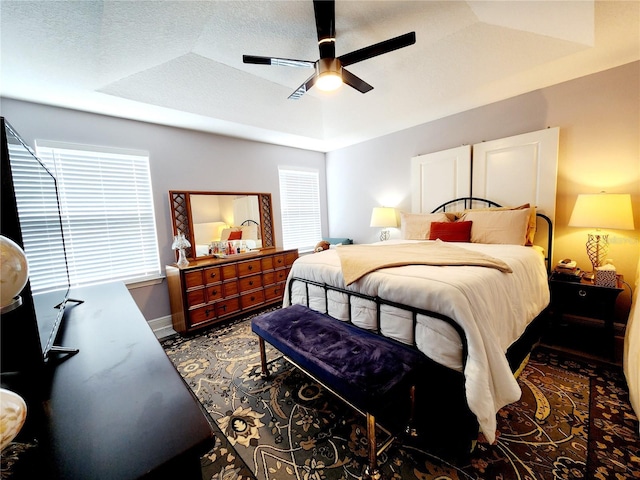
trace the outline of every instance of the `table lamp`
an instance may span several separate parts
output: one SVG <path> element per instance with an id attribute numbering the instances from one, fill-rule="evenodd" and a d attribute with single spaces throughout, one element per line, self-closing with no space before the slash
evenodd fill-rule
<path id="1" fill-rule="evenodd" d="M 179 232 L 174 238 L 172 245 L 172 249 L 179 251 L 179 257 L 177 263 L 178 267 L 184 268 L 188 266 L 189 262 L 186 257 L 185 250 L 186 248 L 191 247 L 191 243 L 188 241 L 183 233 Z"/>
<path id="2" fill-rule="evenodd" d="M 609 249 L 608 234 L 602 233 L 600 229 L 633 230 L 634 226 L 630 194 L 610 194 L 603 192 L 596 194 L 582 194 L 578 196 L 569 221 L 568 226 L 579 227 L 596 228 L 595 232 L 589 233 L 586 245 L 587 254 L 592 264 L 593 270 L 585 278 L 593 278 L 596 268 L 602 266 L 608 254 Z"/>
<path id="3" fill-rule="evenodd" d="M 374 207 L 372 212 L 370 224 L 371 227 L 375 227 L 382 228 L 380 235 L 380 241 L 384 241 L 389 239 L 390 235 L 388 228 L 393 227 L 397 227 L 397 219 L 395 209 L 391 207 Z"/>

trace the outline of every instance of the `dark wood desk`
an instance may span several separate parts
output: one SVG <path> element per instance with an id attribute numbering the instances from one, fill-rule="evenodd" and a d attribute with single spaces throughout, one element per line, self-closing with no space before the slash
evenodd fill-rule
<path id="1" fill-rule="evenodd" d="M 66 313 L 58 344 L 62 346 L 78 348 L 79 352 L 58 364 L 52 372 L 50 393 L 45 403 L 45 423 L 38 453 L 48 478 L 81 479 L 111 479 L 164 478 L 173 475 L 177 478 L 201 478 L 199 457 L 213 446 L 213 431 L 202 408 L 170 361 L 124 285 L 120 282 L 71 290 L 71 296 L 85 302 L 70 308 Z"/>

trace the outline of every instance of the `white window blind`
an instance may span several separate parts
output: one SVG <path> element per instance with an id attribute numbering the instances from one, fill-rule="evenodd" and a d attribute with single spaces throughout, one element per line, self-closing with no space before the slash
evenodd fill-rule
<path id="1" fill-rule="evenodd" d="M 70 283 L 73 286 L 96 284 L 114 280 L 135 281 L 159 277 L 160 267 L 148 156 L 145 152 L 137 152 L 36 141 L 36 153 L 57 179 Z M 40 232 L 38 215 L 51 215 L 51 212 L 38 212 L 36 207 L 30 213 L 32 228 L 24 229 L 21 197 L 39 197 L 38 184 L 29 182 L 29 171 L 15 180 L 15 189 L 26 251 L 46 251 L 47 237 Z M 56 280 L 39 278 L 38 267 L 48 271 L 47 255 L 35 256 L 30 257 L 31 284 L 34 291 L 45 289 Z"/>
<path id="2" fill-rule="evenodd" d="M 299 252 L 312 251 L 317 243 L 321 240 L 321 219 L 319 189 L 319 175 L 317 170 L 291 167 L 279 167 L 279 179 L 281 203 L 281 212 L 283 235 L 283 248 L 298 248 Z"/>

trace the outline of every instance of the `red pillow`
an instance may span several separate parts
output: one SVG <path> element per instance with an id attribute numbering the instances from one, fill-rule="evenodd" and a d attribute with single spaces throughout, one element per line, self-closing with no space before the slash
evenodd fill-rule
<path id="1" fill-rule="evenodd" d="M 456 222 L 432 222 L 430 228 L 430 233 L 429 240 L 434 240 L 438 239 L 449 242 L 470 242 L 470 236 L 472 221 L 458 221 Z"/>
<path id="2" fill-rule="evenodd" d="M 242 231 L 240 230 L 236 231 L 231 231 L 228 238 L 229 241 L 234 240 L 241 240 L 242 238 Z"/>

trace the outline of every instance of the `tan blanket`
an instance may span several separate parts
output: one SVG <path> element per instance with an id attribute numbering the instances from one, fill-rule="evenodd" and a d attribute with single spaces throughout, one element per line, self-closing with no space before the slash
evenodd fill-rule
<path id="1" fill-rule="evenodd" d="M 383 268 L 408 265 L 463 266 L 479 266 L 497 269 L 502 272 L 511 273 L 511 268 L 501 260 L 479 252 L 472 251 L 439 240 L 432 242 L 424 242 L 407 244 L 385 245 L 358 245 L 340 246 L 336 251 L 340 259 L 345 285 L 349 285 L 368 273 Z"/>

